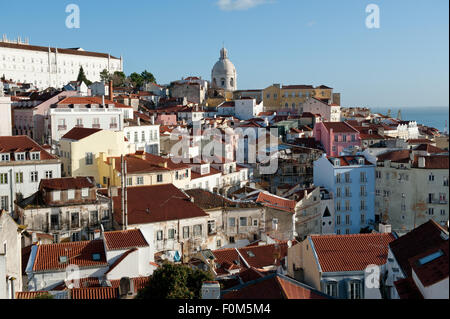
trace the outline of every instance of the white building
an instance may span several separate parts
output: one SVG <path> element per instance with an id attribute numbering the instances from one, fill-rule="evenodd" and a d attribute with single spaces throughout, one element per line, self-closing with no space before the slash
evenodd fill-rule
<path id="1" fill-rule="evenodd" d="M 211 85 L 213 89 L 223 89 L 227 91 L 233 91 L 237 90 L 237 76 L 236 69 L 232 62 L 228 58 L 228 52 L 226 48 L 222 48 L 220 52 L 220 57 L 219 61 L 217 61 L 212 70 Z"/>
<path id="2" fill-rule="evenodd" d="M 97 97 L 68 97 L 59 102 L 49 109 L 48 114 L 48 118 L 50 129 L 47 135 L 51 140 L 50 144 L 57 144 L 61 138 L 74 127 L 79 127 L 118 131 L 124 130 L 124 119 L 133 119 L 133 111 L 132 107 L 117 103 Z"/>
<path id="3" fill-rule="evenodd" d="M 127 144 L 134 144 L 134 149 L 137 151 L 144 151 L 151 154 L 155 155 L 159 155 L 160 149 L 160 125 L 154 124 L 148 124 L 142 123 L 139 117 L 137 117 L 137 123 L 125 125 L 123 130 L 127 140 Z"/>
<path id="4" fill-rule="evenodd" d="M 25 198 L 37 192 L 41 178 L 57 178 L 61 177 L 61 161 L 46 151 L 38 144 L 26 136 L 9 136 L 7 137 L 0 137 L 0 209 L 4 209 L 9 211 L 13 211 L 13 204 L 19 194 Z"/>
<path id="5" fill-rule="evenodd" d="M 0 136 L 11 136 L 12 134 L 12 125 L 11 98 L 9 97 L 4 97 L 3 85 L 1 81 L 0 82 L 0 132 Z"/>
<path id="6" fill-rule="evenodd" d="M 100 81 L 100 73 L 106 69 L 109 73 L 113 73 L 117 71 L 123 71 L 123 62 L 122 58 L 117 58 L 109 54 L 85 51 L 81 48 L 70 48 L 66 49 L 38 46 L 30 45 L 19 40 L 15 41 L 9 41 L 4 36 L 0 43 L 0 74 L 5 76 L 6 79 L 24 83 L 32 83 L 39 89 L 44 89 L 50 87 L 60 88 L 68 83 L 77 79 L 80 67 L 83 67 L 86 76 L 91 82 Z"/>
<path id="7" fill-rule="evenodd" d="M 241 120 L 248 120 L 255 117 L 260 113 L 263 112 L 263 104 L 262 100 L 258 105 L 258 103 L 255 99 L 251 98 L 242 98 L 234 101 L 235 105 L 234 107 L 235 111 L 234 116 Z"/>
<path id="8" fill-rule="evenodd" d="M 0 279 L 0 299 L 13 299 L 15 292 L 22 291 L 22 250 L 21 244 L 22 234 L 25 229 L 16 223 L 7 212 L 0 209 Z"/>

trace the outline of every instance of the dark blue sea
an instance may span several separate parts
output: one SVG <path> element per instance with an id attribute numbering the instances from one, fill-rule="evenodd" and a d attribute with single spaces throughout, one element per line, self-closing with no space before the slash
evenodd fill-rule
<path id="1" fill-rule="evenodd" d="M 448 133 L 449 117 L 449 107 L 403 107 L 399 108 L 389 107 L 370 107 L 372 113 L 381 113 L 386 115 L 389 109 L 391 109 L 391 116 L 396 118 L 399 109 L 401 110 L 402 120 L 413 120 L 417 121 L 417 123 L 436 128 L 443 133 L 445 130 L 446 119 L 447 121 L 447 131 Z"/>

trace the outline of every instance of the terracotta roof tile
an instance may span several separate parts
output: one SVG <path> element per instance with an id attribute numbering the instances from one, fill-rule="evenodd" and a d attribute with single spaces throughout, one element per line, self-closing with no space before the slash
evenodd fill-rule
<path id="1" fill-rule="evenodd" d="M 333 129 L 333 132 L 336 133 L 358 133 L 359 135 L 359 131 L 352 127 L 352 126 L 345 122 L 322 122 L 328 131 L 330 131 L 330 129 Z"/>
<path id="2" fill-rule="evenodd" d="M 42 179 L 40 183 L 40 189 L 55 190 L 81 189 L 84 188 L 92 188 L 96 186 L 95 181 L 93 177 L 65 177 L 67 178 L 43 179 Z"/>
<path id="3" fill-rule="evenodd" d="M 372 234 L 336 235 L 312 235 L 310 238 L 314 246 L 322 272 L 334 272 L 357 271 L 362 271 L 369 265 L 373 264 L 378 265 L 382 265 L 386 263 L 388 248 L 388 244 L 396 238 L 391 234 L 382 234 L 374 233 Z"/>
<path id="4" fill-rule="evenodd" d="M 260 192 L 256 201 L 258 203 L 260 203 L 265 206 L 293 213 L 295 212 L 296 201 L 292 200 L 285 199 L 274 195 L 263 192 Z"/>
<path id="5" fill-rule="evenodd" d="M 77 141 L 81 140 L 102 130 L 103 129 L 89 128 L 74 127 L 68 132 L 64 135 L 61 137 L 64 139 L 76 140 Z"/>
<path id="6" fill-rule="evenodd" d="M 129 230 L 104 232 L 104 237 L 105 243 L 108 250 L 121 250 L 138 247 L 148 247 L 149 245 L 145 239 L 142 233 L 139 229 L 133 229 Z"/>
<path id="7" fill-rule="evenodd" d="M 193 203 L 190 200 L 186 195 L 172 184 L 145 186 L 127 187 L 128 208 L 128 225 L 153 223 L 157 222 L 208 216 L 205 212 Z M 117 223 L 122 224 L 121 199 L 121 191 L 119 188 L 117 196 L 113 198 L 114 206 L 114 218 Z M 100 190 L 106 195 L 106 190 Z"/>
<path id="8" fill-rule="evenodd" d="M 101 240 L 94 240 L 92 241 L 87 241 L 64 243 L 43 245 L 39 245 L 37 251 L 35 262 L 33 266 L 33 271 L 43 271 L 61 269 L 65 269 L 68 264 L 74 264 L 80 267 L 105 267 L 107 264 L 103 241 Z M 67 256 L 67 262 L 63 263 L 60 262 L 60 256 Z M 100 258 L 98 261 L 93 259 L 93 254 L 99 254 Z"/>
<path id="9" fill-rule="evenodd" d="M 99 287 L 91 288 L 93 287 L 89 288 L 75 288 L 71 290 L 71 299 L 85 299 L 89 300 L 108 299 L 118 299 L 119 295 L 118 288 L 108 287 Z"/>
<path id="10" fill-rule="evenodd" d="M 40 160 L 47 160 L 56 159 L 56 157 L 47 152 L 44 148 L 27 136 L 0 136 L 0 153 L 28 152 L 40 152 Z M 31 159 L 28 153 L 27 155 L 27 160 Z M 11 158 L 11 161 L 15 161 L 15 158 Z"/>

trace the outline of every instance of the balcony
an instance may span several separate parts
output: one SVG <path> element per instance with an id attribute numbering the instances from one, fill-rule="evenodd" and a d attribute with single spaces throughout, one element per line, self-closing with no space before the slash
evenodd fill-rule
<path id="1" fill-rule="evenodd" d="M 96 128 L 99 129 L 100 128 L 100 124 L 94 124 L 93 123 L 92 128 Z"/>
<path id="2" fill-rule="evenodd" d="M 360 183 L 367 183 L 368 181 L 368 179 L 366 178 L 361 178 L 360 181 Z"/>
<path id="3" fill-rule="evenodd" d="M 58 131 L 63 131 L 67 130 L 67 126 L 65 125 L 58 125 Z"/>
<path id="4" fill-rule="evenodd" d="M 349 193 L 345 193 L 345 196 L 343 197 L 350 198 L 352 197 L 352 193 L 350 191 Z"/>
<path id="5" fill-rule="evenodd" d="M 367 197 L 368 193 L 366 192 L 360 192 L 360 197 Z"/>
<path id="6" fill-rule="evenodd" d="M 350 177 L 349 179 L 345 179 L 344 183 L 347 184 L 348 184 L 352 183 L 352 179 Z"/>
<path id="7" fill-rule="evenodd" d="M 447 199 L 431 199 L 433 200 L 428 200 L 428 204 L 443 205 L 447 205 L 448 203 Z"/>
<path id="8" fill-rule="evenodd" d="M 116 129 L 118 126 L 118 124 L 116 123 L 111 123 L 110 126 L 111 129 Z"/>
<path id="9" fill-rule="evenodd" d="M 83 128 L 85 126 L 82 124 L 76 124 L 75 127 L 79 128 Z"/>

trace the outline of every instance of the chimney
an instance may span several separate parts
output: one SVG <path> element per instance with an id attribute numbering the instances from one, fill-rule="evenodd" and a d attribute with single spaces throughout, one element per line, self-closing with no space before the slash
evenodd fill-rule
<path id="1" fill-rule="evenodd" d="M 379 226 L 379 232 L 382 233 L 390 233 L 392 232 L 392 228 L 390 224 L 386 224 L 380 223 Z"/>
<path id="2" fill-rule="evenodd" d="M 102 95 L 102 105 L 104 109 L 105 107 L 105 97 L 106 96 Z"/>
<path id="3" fill-rule="evenodd" d="M 156 115 L 152 114 L 151 119 L 151 124 L 154 125 L 155 123 L 155 116 Z"/>
<path id="4" fill-rule="evenodd" d="M 109 83 L 109 100 L 113 101 L 113 82 L 112 79 Z"/>
<path id="5" fill-rule="evenodd" d="M 418 167 L 421 168 L 425 168 L 426 164 L 426 160 L 425 157 L 421 156 L 418 159 Z"/>
<path id="6" fill-rule="evenodd" d="M 202 283 L 201 294 L 201 299 L 209 300 L 220 299 L 220 286 L 219 282 L 215 281 L 206 281 Z"/>
<path id="7" fill-rule="evenodd" d="M 140 121 L 140 117 L 138 115 L 137 120 L 137 125 L 140 126 L 141 125 Z"/>

